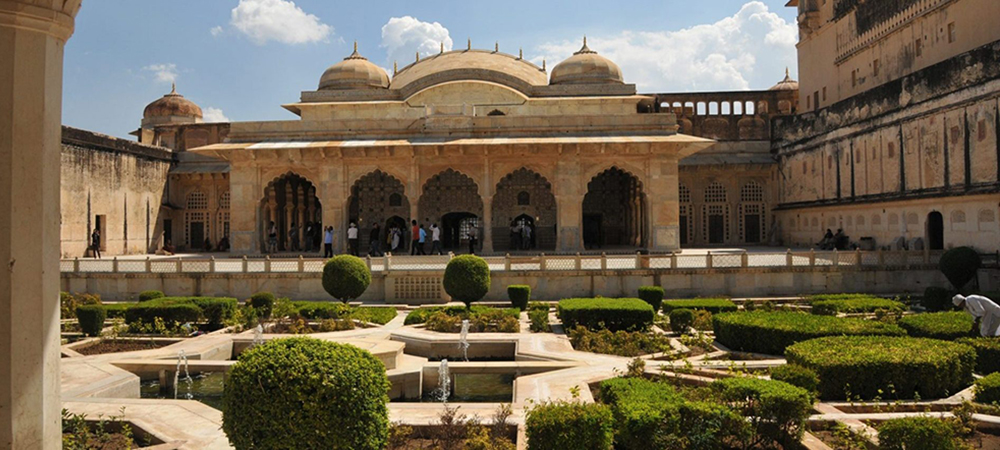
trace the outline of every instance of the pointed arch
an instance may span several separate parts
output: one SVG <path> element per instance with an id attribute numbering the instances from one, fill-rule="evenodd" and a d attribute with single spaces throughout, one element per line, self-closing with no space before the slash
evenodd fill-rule
<path id="1" fill-rule="evenodd" d="M 585 245 L 589 247 L 617 246 L 642 247 L 646 245 L 648 238 L 646 200 L 641 181 L 639 177 L 615 165 L 592 177 L 587 185 L 587 190 L 583 200 L 583 232 Z"/>
<path id="2" fill-rule="evenodd" d="M 501 177 L 495 188 L 491 208 L 492 241 L 495 250 L 510 249 L 554 250 L 556 245 L 557 221 L 557 205 L 551 184 L 545 176 L 532 169 L 523 166 Z M 523 229 L 526 224 L 528 229 Z"/>
<path id="3" fill-rule="evenodd" d="M 357 224 L 359 231 L 359 250 L 363 253 L 367 253 L 370 246 L 371 231 L 376 223 L 381 230 L 378 239 L 384 243 L 388 229 L 382 227 L 393 217 L 403 218 L 411 215 L 409 200 L 406 196 L 404 183 L 392 174 L 376 169 L 358 178 L 351 187 L 348 205 L 348 221 Z M 408 242 L 407 227 L 403 227 L 403 243 Z"/>
<path id="4" fill-rule="evenodd" d="M 261 240 L 260 244 L 263 251 L 307 251 L 317 248 L 320 234 L 314 231 L 322 228 L 322 207 L 317 194 L 317 188 L 311 181 L 296 172 L 289 171 L 272 179 L 265 187 L 259 207 L 261 211 L 259 225 Z M 272 223 L 274 227 L 273 234 L 271 227 Z"/>
<path id="5" fill-rule="evenodd" d="M 445 248 L 461 248 L 468 240 L 468 229 L 475 227 L 479 236 L 483 236 L 484 225 L 482 222 L 484 206 L 478 185 L 474 178 L 459 171 L 448 168 L 428 178 L 423 185 L 418 205 L 419 215 L 418 222 L 423 225 L 438 224 L 442 229 L 442 243 Z"/>

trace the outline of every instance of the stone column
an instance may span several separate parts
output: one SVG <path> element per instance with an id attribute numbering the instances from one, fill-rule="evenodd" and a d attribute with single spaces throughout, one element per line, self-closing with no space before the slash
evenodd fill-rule
<path id="1" fill-rule="evenodd" d="M 675 155 L 658 154 L 654 151 L 654 158 L 648 169 L 647 176 L 648 182 L 643 187 L 649 197 L 647 219 L 649 224 L 644 228 L 649 230 L 648 246 L 651 250 L 660 251 L 670 251 L 679 249 L 679 176 L 678 161 Z"/>
<path id="2" fill-rule="evenodd" d="M 348 207 L 349 189 L 345 184 L 346 175 L 344 165 L 335 151 L 327 149 L 325 158 L 322 162 L 323 169 L 319 171 L 319 177 L 317 189 L 317 196 L 319 200 L 323 226 L 334 226 L 333 251 L 338 254 L 344 253 L 346 249 L 346 235 L 348 223 Z"/>
<path id="3" fill-rule="evenodd" d="M 482 231 L 482 253 L 492 253 L 493 251 L 492 207 L 493 196 L 486 196 L 482 198 L 483 202 Z"/>
<path id="4" fill-rule="evenodd" d="M 61 103 L 64 45 L 73 32 L 75 16 L 80 7 L 81 0 L 39 1 L 0 1 L 0 100 L 0 185 L 0 355 L 0 449 L 61 449 L 59 300 Z"/>
<path id="5" fill-rule="evenodd" d="M 583 250 L 583 215 L 582 211 L 583 201 L 589 179 L 582 179 L 583 175 L 579 161 L 571 157 L 557 163 L 556 178 L 562 182 L 552 184 L 556 201 L 557 211 L 556 219 L 557 223 L 557 237 L 556 250 L 562 252 L 577 252 Z"/>

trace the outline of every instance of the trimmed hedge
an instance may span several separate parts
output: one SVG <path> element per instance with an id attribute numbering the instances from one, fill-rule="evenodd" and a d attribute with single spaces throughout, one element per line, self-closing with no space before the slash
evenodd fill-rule
<path id="1" fill-rule="evenodd" d="M 351 314 L 353 318 L 361 321 L 384 325 L 394 319 L 398 314 L 395 308 L 389 307 L 362 307 L 354 308 Z"/>
<path id="2" fill-rule="evenodd" d="M 443 307 L 424 307 L 418 308 L 410 312 L 404 321 L 404 325 L 412 325 L 423 324 L 433 315 L 437 313 L 442 312 L 450 316 L 459 317 L 467 316 L 469 314 L 475 315 L 480 314 L 488 314 L 493 311 L 502 311 L 504 315 L 519 320 L 520 312 L 518 309 L 512 308 L 499 309 L 486 306 L 473 306 L 469 309 L 457 306 Z"/>
<path id="3" fill-rule="evenodd" d="M 259 292 L 252 295 L 250 299 L 250 304 L 257 312 L 260 317 L 266 318 L 270 318 L 276 299 L 272 293 L 268 292 Z"/>
<path id="4" fill-rule="evenodd" d="M 554 402 L 541 404 L 529 411 L 525 422 L 529 450 L 611 450 L 614 435 L 612 414 L 610 408 L 605 405 L 595 403 Z"/>
<path id="5" fill-rule="evenodd" d="M 928 312 L 947 311 L 955 309 L 952 298 L 956 292 L 942 287 L 930 286 L 925 289 L 924 294 L 921 300 L 921 304 Z"/>
<path id="6" fill-rule="evenodd" d="M 527 285 L 511 285 L 507 287 L 508 296 L 513 307 L 517 308 L 524 312 L 527 308 L 530 300 L 531 288 Z"/>
<path id="7" fill-rule="evenodd" d="M 772 368 L 770 376 L 772 380 L 781 381 L 801 388 L 812 393 L 818 392 L 819 384 L 819 378 L 815 371 L 795 364 L 785 364 Z"/>
<path id="8" fill-rule="evenodd" d="M 881 310 L 896 312 L 901 312 L 906 310 L 906 306 L 902 303 L 897 301 L 875 297 L 863 297 L 861 298 L 839 299 L 831 299 L 815 300 L 811 302 L 813 314 L 824 315 L 836 315 L 840 313 L 872 313 L 876 311 Z"/>
<path id="9" fill-rule="evenodd" d="M 914 416 L 888 420 L 876 426 L 879 434 L 880 449 L 889 450 L 961 450 L 967 448 L 957 433 L 954 425 L 938 418 L 923 416 Z"/>
<path id="10" fill-rule="evenodd" d="M 314 320 L 331 319 L 344 319 L 350 316 L 352 309 L 349 305 L 335 302 L 313 302 L 306 301 L 302 302 L 293 302 L 293 305 L 296 309 L 299 315 L 306 319 Z"/>
<path id="11" fill-rule="evenodd" d="M 162 291 L 154 290 L 141 291 L 138 297 L 138 302 L 143 302 L 165 297 L 165 295 Z"/>
<path id="12" fill-rule="evenodd" d="M 125 318 L 125 311 L 136 303 L 108 303 L 103 305 L 107 314 L 107 318 L 113 319 L 120 318 Z"/>
<path id="13" fill-rule="evenodd" d="M 975 401 L 979 403 L 988 404 L 995 404 L 1000 403 L 1000 373 L 994 373 L 975 381 L 974 388 Z"/>
<path id="14" fill-rule="evenodd" d="M 992 337 L 970 337 L 958 339 L 956 342 L 974 347 L 977 355 L 975 372 L 984 375 L 1000 372 L 1000 338 Z"/>
<path id="15" fill-rule="evenodd" d="M 922 337 L 945 340 L 955 340 L 960 338 L 973 336 L 974 326 L 974 320 L 971 315 L 963 311 L 955 311 L 951 312 L 943 312 L 919 314 L 902 317 L 897 323 L 907 331 L 909 335 L 916 337 Z"/>
<path id="16" fill-rule="evenodd" d="M 579 325 L 592 329 L 600 329 L 604 328 L 614 331 L 623 330 L 627 331 L 646 330 L 653 322 L 655 312 L 651 305 L 642 300 L 634 298 L 574 298 L 559 301 L 557 310 L 565 329 L 572 329 Z"/>
<path id="17" fill-rule="evenodd" d="M 215 326 L 221 326 L 227 320 L 231 319 L 235 313 L 238 303 L 235 298 L 213 297 L 194 297 L 187 299 L 200 308 L 203 316 L 210 325 Z"/>
<path id="18" fill-rule="evenodd" d="M 322 284 L 325 291 L 336 299 L 345 302 L 359 298 L 367 289 L 371 282 L 371 273 L 364 260 L 355 256 L 346 254 L 334 257 L 326 262 L 323 269 Z"/>
<path id="19" fill-rule="evenodd" d="M 733 350 L 776 355 L 782 355 L 787 347 L 798 342 L 826 336 L 849 335 L 876 335 L 899 336 L 905 335 L 905 331 L 896 325 L 853 318 L 844 318 L 807 314 L 795 312 L 760 312 L 756 311 L 718 314 L 713 317 L 713 327 L 717 341 Z"/>
<path id="20" fill-rule="evenodd" d="M 665 293 L 663 288 L 659 286 L 641 286 L 638 290 L 638 297 L 651 305 L 654 309 L 654 311 L 659 311 L 663 301 Z"/>
<path id="21" fill-rule="evenodd" d="M 669 312 L 670 327 L 672 331 L 685 334 L 694 323 L 695 319 L 695 311 L 690 309 L 674 309 Z"/>
<path id="22" fill-rule="evenodd" d="M 797 364 L 815 371 L 820 378 L 819 391 L 823 400 L 840 400 L 850 398 L 872 399 L 876 397 L 913 399 L 918 392 L 921 398 L 940 398 L 957 393 L 971 384 L 976 357 L 974 350 L 969 346 L 940 340 L 923 338 L 878 336 L 836 336 L 816 339 L 796 344 L 787 348 L 785 355 L 789 363 Z"/>
<path id="23" fill-rule="evenodd" d="M 465 303 L 466 307 L 470 307 L 472 303 L 480 300 L 488 293 L 491 281 L 489 267 L 485 260 L 475 255 L 463 255 L 452 258 L 447 264 L 443 278 L 443 285 L 446 293 L 454 299 Z"/>
<path id="24" fill-rule="evenodd" d="M 717 314 L 725 312 L 734 312 L 738 310 L 737 305 L 727 298 L 697 298 L 699 299 L 677 300 L 668 300 L 664 301 L 662 306 L 663 312 L 668 314 L 672 311 L 676 309 L 704 310 L 713 314 Z"/>
<path id="25" fill-rule="evenodd" d="M 173 322 L 180 323 L 197 322 L 204 317 L 212 326 L 220 326 L 227 320 L 231 319 L 236 310 L 238 301 L 234 298 L 214 297 L 166 297 L 135 304 L 125 310 L 126 323 L 152 323 L 158 317 L 168 323 Z"/>
<path id="26" fill-rule="evenodd" d="M 753 377 L 732 377 L 718 380 L 710 384 L 710 388 L 724 404 L 728 405 L 741 415 L 749 419 L 752 431 L 760 441 L 780 443 L 786 447 L 797 444 L 804 432 L 804 423 L 811 412 L 814 399 L 809 391 L 784 382 Z"/>
<path id="27" fill-rule="evenodd" d="M 683 402 L 683 397 L 669 384 L 655 382 L 641 378 L 613 378 L 600 383 L 600 400 L 610 406 L 615 422 L 615 449 L 626 450 L 649 448 L 650 442 L 670 413 L 669 406 L 674 406 Z"/>
<path id="28" fill-rule="evenodd" d="M 76 316 L 81 330 L 88 336 L 95 337 L 100 336 L 108 313 L 102 305 L 82 305 L 76 308 Z"/>
<path id="29" fill-rule="evenodd" d="M 239 450 L 255 449 L 318 448 L 372 450 L 383 450 L 387 445 L 389 426 L 387 405 L 389 384 L 383 363 L 370 353 L 353 346 L 308 338 L 289 338 L 272 340 L 243 352 L 229 373 L 224 387 L 223 404 L 223 429 L 232 445 Z"/>

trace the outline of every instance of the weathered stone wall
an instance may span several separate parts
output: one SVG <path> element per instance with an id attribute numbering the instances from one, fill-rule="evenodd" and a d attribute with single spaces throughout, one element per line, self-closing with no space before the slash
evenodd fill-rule
<path id="1" fill-rule="evenodd" d="M 103 220 L 102 230 L 103 254 L 108 255 L 148 253 L 158 248 L 162 232 L 161 201 L 167 184 L 167 174 L 172 164 L 171 153 L 165 149 L 63 126 L 61 162 L 61 253 L 63 257 L 81 257 L 86 253 L 91 233 L 99 220 Z"/>

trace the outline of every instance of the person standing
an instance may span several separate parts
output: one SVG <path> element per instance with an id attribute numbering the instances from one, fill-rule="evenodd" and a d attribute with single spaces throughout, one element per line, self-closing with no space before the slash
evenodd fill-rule
<path id="1" fill-rule="evenodd" d="M 411 220 L 411 255 L 416 255 L 418 251 L 420 231 L 420 228 L 417 224 L 417 220 Z"/>
<path id="2" fill-rule="evenodd" d="M 432 247 L 431 254 L 443 255 L 441 243 L 441 231 L 439 227 L 435 223 L 431 225 L 432 243 Z"/>
<path id="3" fill-rule="evenodd" d="M 305 251 L 310 254 L 313 250 L 314 236 L 315 230 L 312 222 L 307 221 L 305 227 Z"/>
<path id="4" fill-rule="evenodd" d="M 289 250 L 294 252 L 299 250 L 298 234 L 298 230 L 295 223 L 293 222 L 288 232 L 289 246 L 288 245 Z"/>
<path id="5" fill-rule="evenodd" d="M 475 250 L 477 243 L 477 228 L 473 226 L 469 228 L 468 236 L 469 242 L 469 254 L 475 255 Z"/>
<path id="6" fill-rule="evenodd" d="M 358 230 L 355 224 L 352 222 L 349 226 L 347 233 L 348 242 L 349 250 L 350 254 L 354 256 L 359 256 L 358 251 Z"/>
<path id="7" fill-rule="evenodd" d="M 370 244 L 369 255 L 375 257 L 383 256 L 380 250 L 380 243 L 381 245 L 380 236 L 380 227 L 379 223 L 375 223 L 370 233 Z"/>
<path id="8" fill-rule="evenodd" d="M 391 230 L 390 237 L 390 248 L 392 253 L 397 253 L 399 249 L 401 241 L 401 232 L 400 228 L 396 225 L 394 225 Z"/>
<path id="9" fill-rule="evenodd" d="M 331 258 L 333 255 L 333 244 L 334 234 L 332 226 L 327 226 L 324 232 L 324 258 Z"/>
<path id="10" fill-rule="evenodd" d="M 275 222 L 271 221 L 268 232 L 268 247 L 267 252 L 272 254 L 277 252 L 278 231 Z"/>
<path id="11" fill-rule="evenodd" d="M 423 226 L 424 225 L 420 225 L 418 233 L 419 237 L 418 242 L 418 255 L 426 255 L 425 250 L 424 251 L 426 240 L 427 234 Z"/>
<path id="12" fill-rule="evenodd" d="M 101 243 L 101 233 L 99 228 L 95 228 L 91 236 L 91 247 L 93 254 L 95 258 L 100 259 L 101 257 L 100 251 Z"/>
<path id="13" fill-rule="evenodd" d="M 522 244 L 524 249 L 528 250 L 532 249 L 532 230 L 530 225 L 526 223 L 522 228 Z"/>

